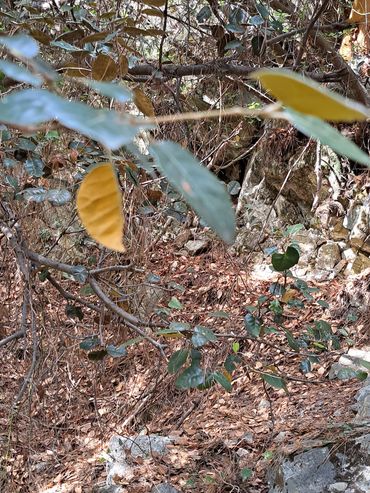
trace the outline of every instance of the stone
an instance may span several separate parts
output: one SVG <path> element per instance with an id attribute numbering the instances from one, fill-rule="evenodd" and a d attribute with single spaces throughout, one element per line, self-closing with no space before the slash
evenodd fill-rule
<path id="1" fill-rule="evenodd" d="M 328 447 L 314 449 L 298 454 L 291 460 L 285 460 L 279 467 L 274 480 L 274 486 L 270 488 L 269 493 L 317 493 L 324 492 L 327 487 L 335 481 L 336 475 L 336 470 L 334 465 L 329 458 L 329 449 Z"/>
<path id="2" fill-rule="evenodd" d="M 350 231 L 343 226 L 343 220 L 339 218 L 332 228 L 330 230 L 330 236 L 332 240 L 337 242 L 343 240 L 348 240 L 350 232 Z"/>
<path id="3" fill-rule="evenodd" d="M 362 253 L 358 253 L 352 265 L 352 273 L 354 274 L 358 274 L 369 268 L 370 268 L 370 258 Z"/>
<path id="4" fill-rule="evenodd" d="M 162 483 L 157 485 L 152 488 L 151 493 L 180 493 L 179 490 L 178 490 L 168 483 Z"/>
<path id="5" fill-rule="evenodd" d="M 355 348 L 350 348 L 347 354 L 341 356 L 337 362 L 333 364 L 329 372 L 329 380 L 337 378 L 338 374 L 341 370 L 351 369 L 355 371 L 366 371 L 366 367 L 362 366 L 359 362 L 355 360 L 360 359 L 370 362 L 370 350 L 366 349 L 359 350 Z"/>
<path id="6" fill-rule="evenodd" d="M 134 457 L 149 457 L 153 455 L 164 455 L 168 452 L 167 447 L 173 440 L 169 437 L 161 436 L 152 434 L 154 435 L 142 435 L 130 437 L 125 437 L 117 435 L 112 438 L 109 443 L 109 452 L 112 458 L 118 462 L 126 461 L 126 455 L 130 455 Z"/>
<path id="7" fill-rule="evenodd" d="M 125 484 L 129 483 L 134 476 L 133 468 L 125 462 L 113 462 L 107 464 L 107 468 L 108 472 L 106 482 L 108 486 L 119 484 Z"/>
<path id="8" fill-rule="evenodd" d="M 194 256 L 206 252 L 210 247 L 210 242 L 208 238 L 203 238 L 205 239 L 191 240 L 186 242 L 185 244 L 185 248 L 189 253 L 189 254 Z"/>
<path id="9" fill-rule="evenodd" d="M 321 270 L 331 271 L 335 266 L 341 259 L 340 250 L 338 244 L 332 241 L 328 241 L 328 242 L 324 244 L 319 248 L 316 261 L 316 269 Z"/>
<path id="10" fill-rule="evenodd" d="M 329 486 L 329 491 L 334 493 L 345 492 L 346 488 L 347 490 L 348 483 L 344 482 L 336 482 L 338 483 L 333 483 L 333 484 Z"/>
<path id="11" fill-rule="evenodd" d="M 322 235 L 316 230 L 311 229 L 307 230 L 302 230 L 293 236 L 292 240 L 298 244 L 300 251 L 300 256 L 299 265 L 306 266 L 314 261 L 317 255 L 317 251 L 319 246 L 323 242 Z"/>
<path id="12" fill-rule="evenodd" d="M 350 236 L 350 242 L 351 246 L 358 248 L 363 251 L 370 253 L 370 231 L 369 227 L 370 221 L 370 205 L 368 201 L 359 206 L 358 205 L 354 208 L 355 212 L 354 220 L 352 226 Z"/>
<path id="13" fill-rule="evenodd" d="M 242 437 L 240 441 L 243 442 L 248 443 L 246 444 L 252 445 L 254 442 L 254 437 L 253 433 L 249 432 L 246 432 Z"/>
<path id="14" fill-rule="evenodd" d="M 124 493 L 124 491 L 122 487 L 118 485 L 104 485 L 100 486 L 97 486 L 93 487 L 92 493 Z"/>

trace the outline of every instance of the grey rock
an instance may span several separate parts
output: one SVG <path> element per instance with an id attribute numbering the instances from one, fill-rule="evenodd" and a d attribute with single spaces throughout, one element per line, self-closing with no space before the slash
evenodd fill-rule
<path id="1" fill-rule="evenodd" d="M 345 492 L 347 488 L 348 484 L 349 483 L 343 482 L 338 482 L 329 486 L 329 491 L 334 493 Z"/>
<path id="2" fill-rule="evenodd" d="M 157 485 L 152 488 L 151 493 L 180 493 L 179 490 L 178 490 L 168 483 L 162 483 Z"/>
<path id="3" fill-rule="evenodd" d="M 318 251 L 316 263 L 316 267 L 318 270 L 331 271 L 335 266 L 341 259 L 340 250 L 338 244 L 332 241 L 329 241 L 320 247 Z"/>
<path id="4" fill-rule="evenodd" d="M 254 437 L 253 433 L 249 432 L 247 432 L 242 436 L 241 441 L 246 442 L 244 443 L 250 444 L 250 445 L 254 443 Z"/>
<path id="5" fill-rule="evenodd" d="M 108 471 L 107 478 L 106 482 L 108 486 L 119 484 L 123 484 L 128 483 L 132 479 L 134 475 L 132 467 L 125 462 L 115 462 L 111 463 L 108 463 L 107 466 Z"/>
<path id="6" fill-rule="evenodd" d="M 167 445 L 173 441 L 170 437 L 166 437 L 152 434 L 154 435 L 141 435 L 132 437 L 114 436 L 109 443 L 110 454 L 115 461 L 120 462 L 125 461 L 127 455 L 129 454 L 134 457 L 149 457 L 152 455 L 163 455 L 167 453 Z"/>
<path id="7" fill-rule="evenodd" d="M 186 242 L 185 244 L 185 248 L 189 253 L 190 254 L 195 256 L 205 252 L 209 249 L 210 245 L 210 242 L 208 238 L 204 238 L 206 239 L 191 240 Z"/>
<path id="8" fill-rule="evenodd" d="M 317 493 L 324 492 L 327 487 L 335 481 L 336 475 L 335 465 L 329 459 L 329 448 L 321 448 L 313 449 L 295 456 L 293 460 L 286 460 L 280 466 L 274 481 L 274 486 L 270 489 L 270 493 Z"/>
<path id="9" fill-rule="evenodd" d="M 124 491 L 122 487 L 118 485 L 105 485 L 101 486 L 95 486 L 92 491 L 92 493 L 124 493 Z"/>
<path id="10" fill-rule="evenodd" d="M 337 377 L 339 372 L 344 369 L 351 369 L 355 371 L 365 371 L 366 367 L 362 366 L 358 359 L 361 359 L 370 362 L 370 352 L 367 348 L 360 350 L 354 348 L 350 348 L 347 354 L 343 355 L 339 358 L 338 362 L 333 364 L 329 372 L 329 379 L 333 379 Z M 365 391 L 362 392 L 366 393 Z"/>
<path id="11" fill-rule="evenodd" d="M 258 410 L 268 409 L 270 407 L 270 403 L 266 399 L 262 399 L 258 405 Z"/>

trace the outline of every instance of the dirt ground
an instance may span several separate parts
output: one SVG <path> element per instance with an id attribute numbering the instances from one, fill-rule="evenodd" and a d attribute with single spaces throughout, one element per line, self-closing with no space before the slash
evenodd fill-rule
<path id="1" fill-rule="evenodd" d="M 181 391 L 175 388 L 173 375 L 168 374 L 165 362 L 150 344 L 143 342 L 129 347 L 127 357 L 120 359 L 107 358 L 99 362 L 90 361 L 79 346 L 82 337 L 95 331 L 97 323 L 87 309 L 82 321 L 66 317 L 65 302 L 56 290 L 41 283 L 36 288 L 39 314 L 39 354 L 35 375 L 15 419 L 9 419 L 12 403 L 30 366 L 32 355 L 31 341 L 26 338 L 1 348 L 0 439 L 2 454 L 0 489 L 3 493 L 89 492 L 106 478 L 104 452 L 111 436 L 115 434 L 130 436 L 142 433 L 156 433 L 176 438 L 169 454 L 163 459 L 154 458 L 136 465 L 138 473 L 127 488 L 130 493 L 149 492 L 154 484 L 167 481 L 182 491 L 211 493 L 224 492 L 264 492 L 268 490 L 266 472 L 282 456 L 304 448 L 306 444 L 337 443 L 343 439 L 347 424 L 353 417 L 351 406 L 355 394 L 361 385 L 358 381 L 330 381 L 327 376 L 331 365 L 347 347 L 344 343 L 340 351 L 320 354 L 320 363 L 305 375 L 299 371 L 300 359 L 277 334 L 266 340 L 266 344 L 248 340 L 240 342 L 241 363 L 234 372 L 231 394 L 218 385 L 206 391 L 195 390 Z M 152 273 L 160 276 L 160 284 L 176 283 L 185 289 L 167 292 L 161 303 L 166 308 L 170 296 L 176 296 L 183 308 L 170 312 L 172 320 L 207 325 L 218 335 L 246 333 L 242 322 L 246 307 L 268 292 L 269 283 L 251 279 L 245 259 L 232 257 L 220 246 L 195 257 L 181 256 L 169 245 L 159 244 L 146 263 Z M 1 338 L 15 331 L 21 304 L 20 293 L 9 289 L 9 280 L 17 276 L 11 262 L 3 272 L 0 288 L 3 304 L 1 316 Z M 288 326 L 294 335 L 299 335 L 305 325 L 318 317 L 328 320 L 336 331 L 339 321 L 330 319 L 330 311 L 316 306 L 305 308 L 299 316 L 288 316 Z M 214 367 L 221 364 L 232 350 L 233 339 L 224 337 L 204 349 L 205 366 Z M 288 378 L 288 393 L 269 387 L 251 367 L 258 370 L 273 365 Z M 131 337 L 118 321 L 113 319 L 101 328 L 106 341 L 117 344 Z M 333 303 L 344 280 L 318 285 L 322 296 L 329 304 Z M 180 340 L 167 339 L 167 357 L 184 343 Z M 359 340 L 357 325 L 353 323 L 350 329 L 353 343 Z M 209 316 L 216 311 L 227 311 L 228 319 Z M 253 472 L 249 480 L 242 476 L 248 468 Z"/>

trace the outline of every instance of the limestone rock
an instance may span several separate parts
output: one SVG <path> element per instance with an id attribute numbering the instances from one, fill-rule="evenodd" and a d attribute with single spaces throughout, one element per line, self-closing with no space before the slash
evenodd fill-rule
<path id="1" fill-rule="evenodd" d="M 370 348 L 365 348 L 360 350 L 355 348 L 350 348 L 347 354 L 343 355 L 339 358 L 338 362 L 333 364 L 329 372 L 329 379 L 337 378 L 338 375 L 341 370 L 347 370 L 351 369 L 356 372 L 357 371 L 366 371 L 366 367 L 362 366 L 359 360 L 370 362 Z M 369 388 L 369 395 L 370 393 L 370 386 Z"/>
<path id="2" fill-rule="evenodd" d="M 351 246 L 355 247 L 370 254 L 370 205 L 367 200 L 366 202 L 359 206 L 357 204 L 354 210 L 353 219 L 351 231 L 350 236 L 350 242 Z"/>
<path id="3" fill-rule="evenodd" d="M 275 479 L 275 485 L 270 489 L 270 493 L 315 493 L 324 492 L 329 485 L 335 482 L 336 472 L 334 464 L 330 461 L 329 454 L 329 448 L 325 447 L 310 450 L 297 455 L 293 460 L 286 460 L 280 466 Z"/>
<path id="4" fill-rule="evenodd" d="M 179 490 L 178 490 L 168 483 L 162 483 L 158 485 L 157 485 L 152 488 L 151 493 L 180 493 Z"/>
<path id="5" fill-rule="evenodd" d="M 210 247 L 210 240 L 207 238 L 202 238 L 204 239 L 190 240 L 185 243 L 185 248 L 189 253 L 191 255 L 198 255 L 207 251 Z"/>
<path id="6" fill-rule="evenodd" d="M 316 263 L 316 269 L 322 270 L 331 271 L 335 266 L 341 259 L 340 250 L 338 244 L 332 241 L 328 241 L 328 242 L 324 244 L 319 248 Z"/>
<path id="7" fill-rule="evenodd" d="M 154 435 L 142 435 L 130 437 L 125 437 L 117 435 L 110 440 L 109 445 L 110 454 L 114 460 L 120 462 L 126 460 L 126 454 L 135 457 L 149 457 L 152 455 L 165 455 L 167 452 L 167 447 L 172 441 L 171 437 L 166 437 L 152 434 Z"/>

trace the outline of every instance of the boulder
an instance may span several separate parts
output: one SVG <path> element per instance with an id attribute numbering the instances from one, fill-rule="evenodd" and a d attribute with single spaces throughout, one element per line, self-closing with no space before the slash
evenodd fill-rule
<path id="1" fill-rule="evenodd" d="M 316 268 L 319 270 L 324 270 L 329 271 L 333 270 L 336 264 L 341 260 L 341 256 L 340 251 L 338 244 L 332 241 L 328 241 L 328 242 L 324 244 L 319 248 L 316 261 Z"/>
<path id="2" fill-rule="evenodd" d="M 189 253 L 189 254 L 194 256 L 206 252 L 210 247 L 210 240 L 207 238 L 202 238 L 204 239 L 190 240 L 185 243 L 185 248 Z"/>

